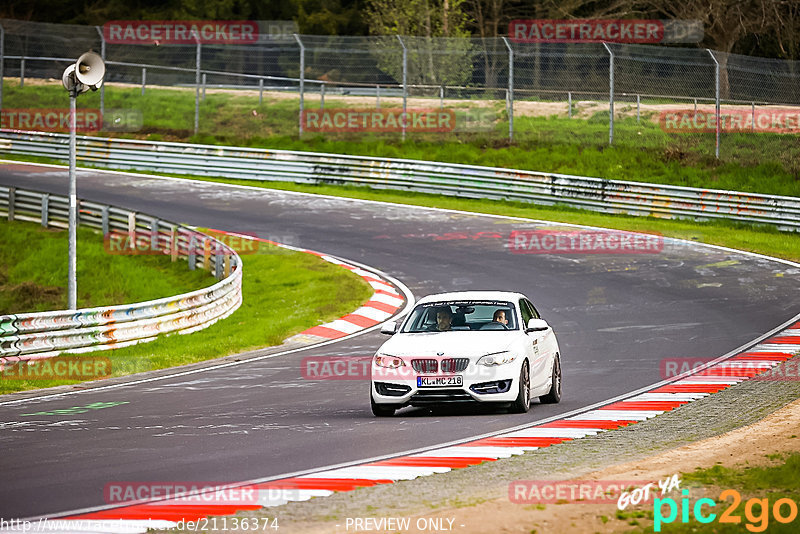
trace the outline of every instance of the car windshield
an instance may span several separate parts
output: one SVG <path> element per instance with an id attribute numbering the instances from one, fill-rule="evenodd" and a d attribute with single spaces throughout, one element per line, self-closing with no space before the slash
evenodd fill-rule
<path id="1" fill-rule="evenodd" d="M 405 323 L 402 332 L 407 333 L 453 331 L 495 331 L 518 330 L 518 323 L 514 306 L 511 302 L 486 300 L 460 300 L 452 301 L 431 302 L 419 305 L 413 310 L 409 318 Z"/>

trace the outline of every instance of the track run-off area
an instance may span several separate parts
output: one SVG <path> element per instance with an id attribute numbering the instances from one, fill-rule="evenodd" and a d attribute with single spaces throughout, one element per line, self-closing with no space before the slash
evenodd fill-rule
<path id="1" fill-rule="evenodd" d="M 409 408 L 390 418 L 376 418 L 370 413 L 368 380 L 314 380 L 303 376 L 303 359 L 313 357 L 370 356 L 386 338 L 374 330 L 337 341 L 191 373 L 59 395 L 9 401 L 0 397 L 0 464 L 5 480 L 0 489 L 0 517 L 37 517 L 105 507 L 104 487 L 122 481 L 237 481 L 274 479 L 455 442 L 559 416 L 661 382 L 665 362 L 702 358 L 710 360 L 743 347 L 791 320 L 800 312 L 800 265 L 718 247 L 665 239 L 659 250 L 614 254 L 526 253 L 512 247 L 512 234 L 556 227 L 554 223 L 197 181 L 93 170 L 78 170 L 78 197 L 119 206 L 183 223 L 245 234 L 331 255 L 375 268 L 404 284 L 416 297 L 443 291 L 494 289 L 526 293 L 557 333 L 562 355 L 564 400 L 558 405 L 534 405 L 528 414 L 511 415 L 499 410 L 474 409 L 440 412 Z M 66 168 L 17 163 L 0 164 L 0 184 L 64 195 L 67 191 Z M 103 402 L 109 407 L 72 415 L 56 411 Z"/>

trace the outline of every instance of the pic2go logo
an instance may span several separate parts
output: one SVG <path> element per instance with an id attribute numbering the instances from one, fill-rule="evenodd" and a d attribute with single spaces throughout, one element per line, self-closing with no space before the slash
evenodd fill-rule
<path id="1" fill-rule="evenodd" d="M 744 525 L 749 532 L 763 532 L 768 528 L 770 512 L 776 521 L 785 524 L 791 523 L 797 518 L 798 512 L 797 504 L 789 498 L 778 499 L 770 509 L 768 498 L 752 498 L 746 501 L 744 508 L 744 514 L 747 521 Z M 713 522 L 718 516 L 709 509 L 717 507 L 717 502 L 709 498 L 702 498 L 695 501 L 693 507 L 689 502 L 689 490 L 684 489 L 680 507 L 681 523 L 689 523 L 690 508 L 694 518 L 697 522 L 705 524 Z M 679 510 L 678 504 L 673 498 L 654 498 L 654 532 L 661 532 L 662 525 L 673 523 L 677 518 Z M 719 496 L 720 501 L 732 500 L 731 504 L 719 517 L 718 523 L 742 524 L 742 517 L 735 512 L 742 500 L 740 493 L 733 489 L 728 489 L 721 492 Z M 665 517 L 665 505 L 669 512 Z"/>

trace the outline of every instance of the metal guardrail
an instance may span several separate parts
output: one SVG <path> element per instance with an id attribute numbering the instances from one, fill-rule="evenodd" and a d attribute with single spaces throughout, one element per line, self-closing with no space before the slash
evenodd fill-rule
<path id="1" fill-rule="evenodd" d="M 107 247 L 109 236 L 122 237 L 114 242 L 135 250 L 121 250 L 117 253 L 141 253 L 170 255 L 173 262 L 185 257 L 190 269 L 201 268 L 212 270 L 219 281 L 208 287 L 190 293 L 134 304 L 95 308 L 9 315 L 0 315 L 0 367 L 19 361 L 48 358 L 66 351 L 75 353 L 116 348 L 152 340 L 160 333 L 190 333 L 207 327 L 234 312 L 241 304 L 242 263 L 236 251 L 212 237 L 187 227 L 128 210 L 80 200 L 78 225 L 102 231 Z M 0 212 L 9 220 L 39 222 L 43 226 L 66 226 L 68 219 L 68 198 L 11 187 L 0 186 Z"/>
<path id="2" fill-rule="evenodd" d="M 235 179 L 355 185 L 474 198 L 525 201 L 548 205 L 559 204 L 601 212 L 670 218 L 693 218 L 703 220 L 719 218 L 776 226 L 784 230 L 800 230 L 800 198 L 634 182 L 488 167 L 409 160 L 290 151 L 104 138 L 81 136 L 78 140 L 77 158 L 80 163 L 121 169 L 153 171 Z M 68 136 L 64 134 L 0 130 L 0 152 L 68 160 Z"/>

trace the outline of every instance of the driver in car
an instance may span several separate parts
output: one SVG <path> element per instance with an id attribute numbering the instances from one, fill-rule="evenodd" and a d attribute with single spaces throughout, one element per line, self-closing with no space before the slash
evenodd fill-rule
<path id="1" fill-rule="evenodd" d="M 493 322 L 497 322 L 501 323 L 505 325 L 508 325 L 508 319 L 507 319 L 505 310 L 501 309 L 499 309 L 494 312 L 493 317 Z"/>
<path id="2" fill-rule="evenodd" d="M 438 308 L 436 316 L 437 322 L 435 325 L 431 325 L 427 330 L 434 331 L 447 331 L 451 330 L 452 317 L 452 313 L 449 307 L 445 306 L 446 307 Z"/>

